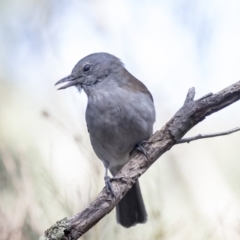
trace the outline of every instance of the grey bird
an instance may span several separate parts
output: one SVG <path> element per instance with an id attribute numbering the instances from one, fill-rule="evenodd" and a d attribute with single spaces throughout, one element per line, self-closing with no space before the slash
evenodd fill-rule
<path id="1" fill-rule="evenodd" d="M 141 143 L 152 135 L 155 118 L 155 110 L 152 96 L 144 84 L 128 72 L 121 61 L 116 57 L 107 53 L 95 53 L 87 56 L 79 61 L 75 66 L 70 75 L 62 79 L 55 84 L 67 83 L 58 89 L 65 89 L 72 86 L 76 86 L 79 91 L 84 90 L 88 98 L 88 102 L 85 116 L 92 146 L 97 156 L 103 163 L 106 170 L 105 177 L 105 181 L 107 189 L 112 192 L 110 181 L 108 174 L 108 168 L 114 177 L 118 172 L 132 157 L 131 152 L 137 145 L 142 151 Z M 138 180 L 133 186 L 116 206 L 117 218 L 117 222 L 127 228 L 147 221 L 147 216 Z"/>

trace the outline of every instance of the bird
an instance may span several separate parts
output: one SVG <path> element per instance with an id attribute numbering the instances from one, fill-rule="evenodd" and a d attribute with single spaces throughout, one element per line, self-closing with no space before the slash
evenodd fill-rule
<path id="1" fill-rule="evenodd" d="M 70 75 L 58 81 L 55 85 L 64 84 L 59 90 L 75 86 L 80 93 L 82 89 L 86 94 L 88 99 L 85 117 L 92 147 L 98 158 L 102 161 L 105 168 L 105 175 L 104 179 L 108 191 L 112 192 L 110 180 L 108 173 L 108 169 L 114 177 L 119 171 L 133 156 L 132 152 L 136 148 L 143 151 L 142 142 L 147 140 L 153 134 L 153 127 L 155 120 L 155 110 L 153 98 L 147 87 L 127 70 L 121 60 L 113 55 L 103 52 L 97 52 L 89 55 L 80 60 L 74 67 Z M 116 210 L 117 222 L 124 227 L 128 228 L 147 221 L 147 215 L 138 180 L 116 206 Z"/>

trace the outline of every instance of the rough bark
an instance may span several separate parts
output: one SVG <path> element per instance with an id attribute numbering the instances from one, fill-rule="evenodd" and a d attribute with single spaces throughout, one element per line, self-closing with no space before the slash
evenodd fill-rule
<path id="1" fill-rule="evenodd" d="M 92 227 L 101 219 L 113 209 L 116 205 L 132 186 L 139 177 L 164 153 L 169 150 L 193 127 L 201 121 L 207 116 L 224 108 L 240 99 L 240 80 L 238 82 L 230 86 L 215 94 L 210 93 L 197 100 L 194 101 L 195 92 L 194 88 L 189 89 L 186 99 L 182 108 L 180 108 L 170 121 L 165 124 L 162 129 L 154 133 L 148 141 L 144 145 L 148 158 L 148 160 L 143 154 L 139 153 L 127 164 L 126 164 L 111 182 L 116 196 L 114 200 L 111 195 L 106 193 L 106 187 L 102 190 L 94 201 L 85 209 L 81 212 L 69 218 L 64 218 L 45 231 L 45 234 L 39 239 L 44 240 L 75 240 L 80 237 Z"/>

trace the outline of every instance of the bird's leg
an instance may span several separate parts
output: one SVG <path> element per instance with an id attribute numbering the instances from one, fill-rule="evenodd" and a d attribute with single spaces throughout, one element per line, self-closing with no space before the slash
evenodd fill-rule
<path id="1" fill-rule="evenodd" d="M 149 159 L 147 153 L 144 147 L 143 148 L 143 143 L 147 142 L 146 141 L 142 141 L 142 142 L 136 145 L 136 149 L 137 151 L 142 153 L 143 154 L 144 154 L 148 161 Z"/>
<path id="2" fill-rule="evenodd" d="M 108 175 L 109 163 L 107 161 L 103 161 L 103 162 L 105 169 L 105 174 L 104 179 L 106 187 L 107 193 L 110 193 L 114 198 L 115 196 L 115 194 L 112 188 L 111 181 L 110 175 L 109 177 Z"/>

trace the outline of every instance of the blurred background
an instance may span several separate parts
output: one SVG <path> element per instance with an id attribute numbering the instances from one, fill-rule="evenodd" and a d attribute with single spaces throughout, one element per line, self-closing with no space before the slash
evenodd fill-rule
<path id="1" fill-rule="evenodd" d="M 182 105 L 188 89 L 195 86 L 198 98 L 210 92 L 216 92 L 240 80 L 240 0 L 204 0 L 200 1 L 186 0 L 121 0 L 67 0 L 0 0 L 0 7 L 0 240 L 31 240 L 43 235 L 44 231 L 57 221 L 65 217 L 69 217 L 85 208 L 97 195 L 104 185 L 103 177 L 104 169 L 91 148 L 85 122 L 85 111 L 87 100 L 84 93 L 79 94 L 75 88 L 70 88 L 64 91 L 56 91 L 54 83 L 69 74 L 78 60 L 91 53 L 98 52 L 107 52 L 115 55 L 121 59 L 128 70 L 148 87 L 154 98 L 157 115 L 155 130 L 160 129 Z M 140 179 L 149 219 L 146 223 L 126 230 L 115 223 L 115 209 L 82 237 L 82 239 L 115 240 L 127 239 L 192 240 L 231 240 L 240 239 L 240 132 L 233 135 L 197 141 L 175 146 L 153 165 Z M 209 117 L 189 132 L 187 136 L 225 131 L 240 126 L 239 101 L 223 110 Z"/>

